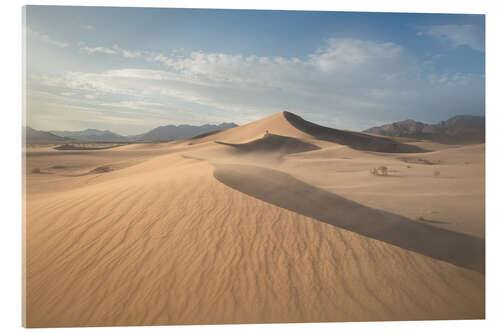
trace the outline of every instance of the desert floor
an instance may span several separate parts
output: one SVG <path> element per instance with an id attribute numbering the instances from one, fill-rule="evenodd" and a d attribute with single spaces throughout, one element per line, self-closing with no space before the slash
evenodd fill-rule
<path id="1" fill-rule="evenodd" d="M 250 124 L 199 138 L 160 144 L 133 144 L 93 151 L 56 151 L 51 146 L 26 148 L 25 291 L 25 326 L 33 327 L 193 324 L 456 319 L 485 318 L 484 238 L 484 171 L 485 145 L 452 146 L 428 142 L 410 143 L 429 151 L 417 153 L 384 153 L 365 150 L 318 139 L 292 125 L 282 113 Z M 388 176 L 371 175 L 370 169 L 384 165 L 388 168 Z"/>

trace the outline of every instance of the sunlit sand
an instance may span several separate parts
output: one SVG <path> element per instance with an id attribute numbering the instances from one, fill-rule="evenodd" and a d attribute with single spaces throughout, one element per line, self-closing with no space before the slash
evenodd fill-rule
<path id="1" fill-rule="evenodd" d="M 26 323 L 29 327 L 247 323 L 452 319 L 484 319 L 484 144 L 462 146 L 400 140 L 314 126 L 292 113 L 280 113 L 255 122 L 197 138 L 160 144 L 148 143 L 122 145 L 92 150 L 55 150 L 53 146 L 27 147 L 26 154 Z M 380 166 L 387 167 L 387 175 L 374 175 L 369 171 Z"/>

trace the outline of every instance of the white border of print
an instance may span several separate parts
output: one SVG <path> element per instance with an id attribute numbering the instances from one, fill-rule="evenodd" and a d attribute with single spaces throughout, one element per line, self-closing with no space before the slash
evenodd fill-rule
<path id="1" fill-rule="evenodd" d="M 494 171 L 500 168 L 500 156 L 496 153 L 500 144 L 500 131 L 498 94 L 499 60 L 498 36 L 494 33 L 500 31 L 500 15 L 497 4 L 493 1 L 481 0 L 470 1 L 436 0 L 403 1 L 393 0 L 355 0 L 332 2 L 316 0 L 301 1 L 295 0 L 277 0 L 231 1 L 225 0 L 195 1 L 107 0 L 94 1 L 60 0 L 35 1 L 9 0 L 1 4 L 2 69 L 0 78 L 1 86 L 1 117 L 0 138 L 2 145 L 0 172 L 2 183 L 0 188 L 2 212 L 0 250 L 2 269 L 0 286 L 1 304 L 0 313 L 1 319 L 0 326 L 10 332 L 25 330 L 21 326 L 21 132 L 21 71 L 22 67 L 21 26 L 21 7 L 25 4 L 149 7 L 217 8 L 311 10 L 445 13 L 459 13 L 486 14 L 486 97 L 487 139 L 486 232 L 487 258 L 486 293 L 486 320 L 464 321 L 443 321 L 351 323 L 244 325 L 178 326 L 91 328 L 92 332 L 108 332 L 120 330 L 131 332 L 157 332 L 167 330 L 171 332 L 229 332 L 238 331 L 245 332 L 286 330 L 290 333 L 311 330 L 322 332 L 337 331 L 404 332 L 439 332 L 452 330 L 456 333 L 473 331 L 490 332 L 500 327 L 499 309 L 500 271 L 497 258 L 499 253 L 499 213 L 497 209 L 500 184 L 500 173 Z M 57 329 L 58 333 L 75 329 Z M 44 329 L 43 332 L 52 332 L 56 329 Z"/>

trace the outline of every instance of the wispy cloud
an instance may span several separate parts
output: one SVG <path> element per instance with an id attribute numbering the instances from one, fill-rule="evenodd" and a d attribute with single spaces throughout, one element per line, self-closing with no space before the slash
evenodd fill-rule
<path id="1" fill-rule="evenodd" d="M 137 51 L 132 51 L 121 48 L 119 45 L 115 44 L 112 47 L 112 49 L 116 51 L 117 53 L 126 58 L 136 58 L 141 56 L 142 54 L 141 52 Z"/>
<path id="2" fill-rule="evenodd" d="M 120 45 L 115 44 L 110 47 L 106 47 L 102 46 L 91 47 L 80 41 L 79 45 L 81 51 L 90 55 L 98 53 L 112 55 L 117 55 L 121 56 L 125 58 L 135 58 L 141 56 L 141 52 L 137 52 L 124 49 L 119 46 Z"/>
<path id="3" fill-rule="evenodd" d="M 126 108 L 136 110 L 143 110 L 147 108 L 151 108 L 155 109 L 160 108 L 164 108 L 165 106 L 164 104 L 160 103 L 149 102 L 143 101 L 118 101 L 120 102 L 103 103 L 99 105 L 104 106 L 108 106 L 120 108 Z"/>
<path id="4" fill-rule="evenodd" d="M 454 47 L 465 46 L 478 51 L 484 51 L 484 29 L 479 26 L 467 24 L 463 25 L 450 24 L 448 25 L 434 25 L 426 27 L 422 27 L 417 34 L 422 35 L 427 35 L 437 39 Z"/>
<path id="5" fill-rule="evenodd" d="M 117 98 L 112 102 L 95 100 L 102 106 L 141 110 L 155 107 L 155 103 L 172 103 L 185 110 L 201 109 L 208 119 L 229 119 L 241 122 L 254 120 L 286 108 L 336 127 L 358 129 L 371 125 L 374 121 L 391 120 L 416 114 L 422 110 L 443 114 L 442 118 L 451 113 L 468 113 L 484 104 L 483 76 L 459 73 L 435 73 L 400 45 L 394 43 L 349 39 L 330 39 L 324 46 L 302 58 L 273 57 L 220 53 L 194 52 L 187 56 L 172 56 L 142 51 L 133 53 L 144 60 L 156 62 L 164 68 L 160 69 L 129 68 L 96 72 L 70 72 L 57 76 L 44 76 L 40 81 L 44 85 L 61 89 L 80 91 L 86 94 L 100 93 L 102 98 L 110 94 Z M 121 48 L 113 47 L 90 51 L 90 54 L 100 52 L 126 57 Z M 133 96 L 144 102 L 129 102 Z M 233 118 L 236 112 L 239 119 Z M 325 109 L 329 116 L 325 118 Z"/>
<path id="6" fill-rule="evenodd" d="M 69 46 L 69 43 L 64 42 L 56 40 L 50 37 L 46 34 L 32 29 L 33 28 L 27 27 L 28 38 L 48 44 L 56 46 L 62 48 Z"/>
<path id="7" fill-rule="evenodd" d="M 117 52 L 113 49 L 102 47 L 96 47 L 82 46 L 80 49 L 88 54 L 100 53 L 107 54 L 116 54 Z"/>
<path id="8" fill-rule="evenodd" d="M 85 30 L 95 30 L 95 27 L 91 25 L 82 25 L 81 28 Z"/>

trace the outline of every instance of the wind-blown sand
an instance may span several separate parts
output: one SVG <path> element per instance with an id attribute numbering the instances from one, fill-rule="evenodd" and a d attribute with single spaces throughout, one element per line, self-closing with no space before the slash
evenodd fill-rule
<path id="1" fill-rule="evenodd" d="M 96 151 L 57 151 L 49 147 L 27 149 L 26 256 L 26 327 L 293 322 L 444 319 L 484 319 L 484 145 L 458 146 L 405 142 L 406 146 L 396 145 L 398 151 L 410 150 L 419 153 L 387 152 L 391 141 L 372 141 L 366 150 L 347 132 L 341 132 L 342 144 L 337 144 L 335 136 L 327 138 L 290 122 L 290 114 L 281 113 L 253 123 L 199 138 L 163 144 L 137 144 Z M 389 167 L 388 177 L 372 176 L 368 170 L 381 165 Z"/>

